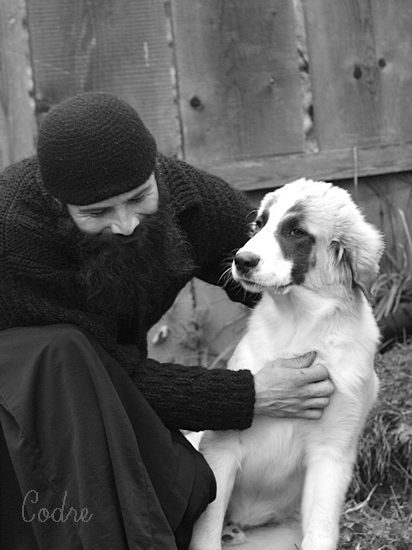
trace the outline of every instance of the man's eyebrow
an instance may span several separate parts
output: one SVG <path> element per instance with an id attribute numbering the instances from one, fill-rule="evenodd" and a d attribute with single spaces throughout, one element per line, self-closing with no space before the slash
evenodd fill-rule
<path id="1" fill-rule="evenodd" d="M 104 206 L 92 205 L 86 205 L 79 208 L 79 212 L 84 213 L 103 210 L 108 210 L 114 207 L 111 205 Z M 147 184 L 145 183 L 138 187 L 132 195 L 128 197 L 127 202 L 134 199 L 145 192 L 151 187 L 152 183 L 151 182 Z"/>
<path id="2" fill-rule="evenodd" d="M 145 192 L 150 188 L 152 184 L 151 183 L 149 184 L 144 184 L 140 186 L 137 188 L 135 193 L 129 197 L 128 198 L 127 200 L 131 200 L 141 195 Z"/>
<path id="3" fill-rule="evenodd" d="M 87 205 L 79 207 L 78 211 L 81 213 L 87 213 L 95 211 L 97 211 L 107 210 L 113 207 L 111 206 L 92 206 Z"/>

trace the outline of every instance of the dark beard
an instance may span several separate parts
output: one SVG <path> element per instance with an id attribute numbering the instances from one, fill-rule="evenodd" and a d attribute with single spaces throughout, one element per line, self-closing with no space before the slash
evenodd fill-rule
<path id="1" fill-rule="evenodd" d="M 108 234 L 91 235 L 80 230 L 75 224 L 67 211 L 62 216 L 59 229 L 64 237 L 68 238 L 79 262 L 78 281 L 84 292 L 88 310 L 111 317 L 122 318 L 129 317 L 135 313 L 138 304 L 147 299 L 147 295 L 156 295 L 165 290 L 164 286 L 180 281 L 184 283 L 191 277 L 194 269 L 187 242 L 176 222 L 175 215 L 170 203 L 159 188 L 160 201 L 157 212 L 144 218 L 131 236 Z"/>

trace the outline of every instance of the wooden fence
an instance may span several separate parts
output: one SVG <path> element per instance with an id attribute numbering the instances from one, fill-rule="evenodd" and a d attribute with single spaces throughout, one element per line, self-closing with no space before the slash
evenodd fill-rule
<path id="1" fill-rule="evenodd" d="M 398 173 L 401 190 L 395 201 L 393 190 L 375 180 L 360 191 L 368 201 L 371 184 L 392 200 L 410 208 L 410 177 L 404 173 L 412 168 L 412 2 L 408 0 L 7 0 L 0 2 L 0 168 L 34 152 L 38 121 L 51 106 L 76 93 L 88 90 L 110 90 L 133 105 L 156 137 L 160 149 L 167 155 L 176 155 L 221 176 L 244 190 L 266 190 L 301 176 L 331 180 L 338 180 Z M 204 337 L 204 313 L 190 309 L 194 340 Z M 380 203 L 374 203 L 380 226 L 389 227 L 391 221 Z M 220 326 L 236 326 L 231 323 L 237 311 L 220 320 Z M 201 302 L 206 291 L 202 289 L 195 301 Z M 221 344 L 214 355 L 223 352 Z M 193 306 L 193 288 L 189 301 Z"/>
<path id="2" fill-rule="evenodd" d="M 2 0 L 0 8 L 0 148 L 2 166 L 32 151 L 35 133 L 33 101 L 38 115 L 66 97 L 85 90 L 104 90 L 114 92 L 135 106 L 157 139 L 161 150 L 167 154 L 183 156 L 190 162 L 214 171 L 244 189 L 269 188 L 301 175 L 333 180 L 357 176 L 405 171 L 412 167 L 412 3 L 407 0 L 170 0 Z M 304 122 L 309 111 L 313 123 L 308 140 Z M 304 9 L 305 24 L 299 35 L 300 9 Z M 309 95 L 311 105 L 304 106 L 302 93 Z"/>

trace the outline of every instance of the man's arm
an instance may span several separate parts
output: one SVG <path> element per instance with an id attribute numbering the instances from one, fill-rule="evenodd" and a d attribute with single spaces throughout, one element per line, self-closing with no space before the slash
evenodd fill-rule
<path id="1" fill-rule="evenodd" d="M 56 285 L 59 275 L 57 271 L 42 269 L 41 265 L 33 265 L 33 278 L 18 277 L 18 265 L 10 266 L 10 259 L 3 258 L 0 268 L 0 331 L 15 327 L 38 326 L 64 323 L 77 326 L 102 345 L 128 374 L 162 420 L 170 428 L 195 430 L 214 429 L 219 430 L 230 429 L 244 429 L 250 426 L 252 422 L 255 398 L 253 377 L 250 371 L 231 372 L 224 370 L 210 371 L 200 367 L 190 367 L 177 364 L 162 363 L 146 358 L 136 345 L 119 345 L 116 341 L 116 327 L 98 315 L 81 310 L 74 300 L 71 305 L 64 298 L 64 289 L 59 290 Z M 44 276 L 53 274 L 53 284 L 38 276 L 44 271 Z M 60 278 L 64 280 L 64 273 L 60 273 Z"/>
<path id="2" fill-rule="evenodd" d="M 196 168 L 182 161 L 160 157 L 163 174 L 171 190 L 181 227 L 186 233 L 194 255 L 194 262 L 198 267 L 196 277 L 211 284 L 223 287 L 231 300 L 253 306 L 260 296 L 246 292 L 246 291 L 233 281 L 230 271 L 231 262 L 234 254 L 250 238 L 250 225 L 254 216 L 254 208 L 245 195 L 221 179 Z"/>

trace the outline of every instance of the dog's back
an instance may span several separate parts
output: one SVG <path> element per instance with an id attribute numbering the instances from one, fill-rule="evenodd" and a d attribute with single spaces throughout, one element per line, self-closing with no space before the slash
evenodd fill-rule
<path id="1" fill-rule="evenodd" d="M 336 390 L 320 421 L 255 416 L 252 427 L 242 432 L 206 432 L 201 447 L 217 478 L 218 496 L 196 526 L 192 547 L 196 550 L 216 550 L 221 547 L 220 534 L 226 508 L 229 519 L 243 529 L 271 523 L 294 522 L 301 512 L 303 533 L 302 550 L 336 550 L 340 512 L 356 458 L 358 440 L 367 415 L 377 396 L 378 384 L 373 365 L 379 332 L 370 306 L 365 298 L 372 271 L 377 272 L 377 264 L 382 247 L 379 235 L 363 220 L 347 195 L 336 194 L 330 185 L 310 182 L 297 182 L 284 191 L 286 207 L 282 205 L 282 190 L 265 198 L 258 215 L 263 219 L 259 232 L 239 251 L 240 256 L 233 269 L 235 277 L 249 290 L 263 289 L 263 297 L 252 313 L 248 329 L 230 361 L 229 368 L 235 370 L 247 368 L 255 373 L 269 362 L 279 358 L 299 355 L 316 350 L 318 360 L 327 365 Z M 335 229 L 312 219 L 315 209 L 311 203 L 312 193 L 315 205 L 324 202 L 326 207 L 334 204 L 346 209 L 344 227 L 358 235 L 345 234 L 346 249 L 341 243 Z M 366 236 L 375 237 L 364 254 L 362 247 Z M 285 235 L 285 226 L 298 240 Z M 333 213 L 325 217 L 333 221 Z"/>

